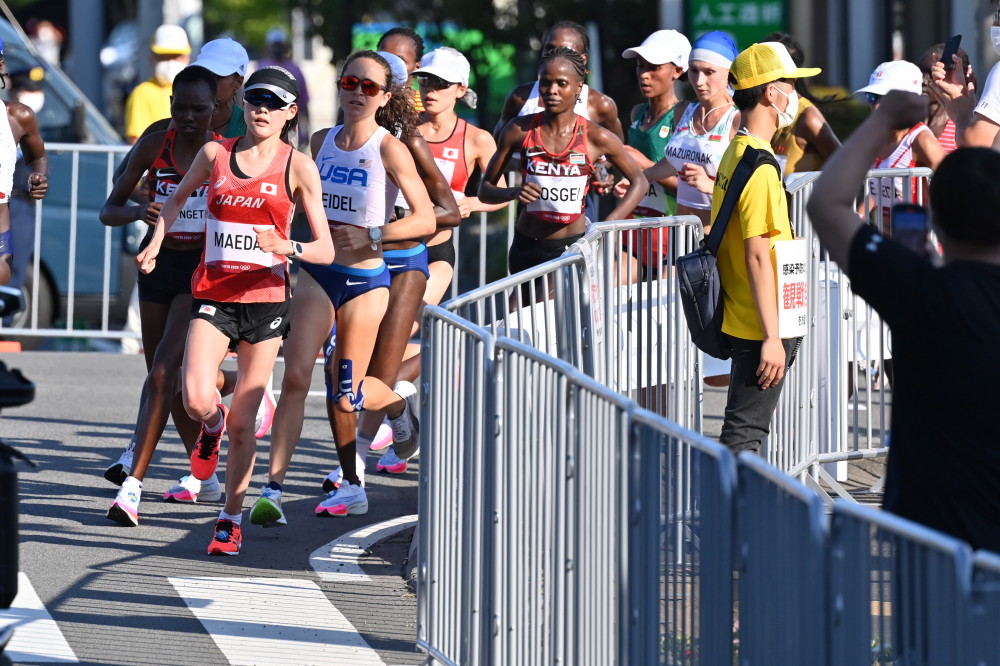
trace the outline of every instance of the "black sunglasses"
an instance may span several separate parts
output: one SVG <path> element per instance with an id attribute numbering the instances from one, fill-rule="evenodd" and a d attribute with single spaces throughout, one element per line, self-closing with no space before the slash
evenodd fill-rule
<path id="1" fill-rule="evenodd" d="M 872 106 L 879 103 L 881 96 L 875 93 L 867 92 L 865 94 L 865 98 L 868 104 Z"/>
<path id="2" fill-rule="evenodd" d="M 354 91 L 360 86 L 362 94 L 370 97 L 374 97 L 383 91 L 388 92 L 388 88 L 377 83 L 369 79 L 360 79 L 359 77 L 351 75 L 343 75 L 338 82 L 338 87 L 347 91 Z"/>
<path id="3" fill-rule="evenodd" d="M 420 87 L 428 89 L 430 91 L 434 91 L 446 89 L 453 85 L 457 85 L 455 83 L 449 82 L 438 76 L 427 74 L 417 74 L 415 77 Z"/>
<path id="4" fill-rule="evenodd" d="M 284 110 L 291 106 L 291 103 L 287 103 L 275 95 L 271 93 L 252 91 L 244 92 L 244 101 L 254 107 L 265 107 L 270 110 Z"/>

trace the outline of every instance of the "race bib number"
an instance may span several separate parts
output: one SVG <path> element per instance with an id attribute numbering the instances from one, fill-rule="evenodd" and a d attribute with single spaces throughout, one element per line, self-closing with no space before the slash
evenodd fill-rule
<path id="1" fill-rule="evenodd" d="M 807 241 L 803 239 L 779 241 L 775 242 L 775 259 L 777 274 L 777 294 L 779 318 L 779 336 L 783 339 L 804 336 L 808 330 L 808 248 Z"/>
<path id="2" fill-rule="evenodd" d="M 333 191 L 327 191 L 325 187 L 322 196 L 323 202 L 326 213 L 328 219 L 363 227 L 365 223 L 365 206 L 367 194 L 366 189 L 362 187 L 339 186 Z"/>
<path id="3" fill-rule="evenodd" d="M 538 199 L 526 206 L 526 210 L 546 219 L 557 222 L 566 223 L 571 222 L 582 213 L 584 194 L 587 185 L 588 177 L 581 177 L 549 176 L 533 174 L 528 174 L 525 182 L 535 182 L 540 186 L 541 191 Z"/>
<path id="4" fill-rule="evenodd" d="M 257 244 L 257 235 L 252 226 L 246 224 L 226 222 L 209 217 L 206 227 L 205 248 L 205 263 L 224 272 L 242 272 L 269 268 L 277 263 L 277 258 L 274 254 L 262 251 Z"/>
<path id="5" fill-rule="evenodd" d="M 633 211 L 632 217 L 636 218 L 643 217 L 658 217 L 666 215 L 666 208 L 665 189 L 657 182 L 650 182 L 647 193 Z"/>
<path id="6" fill-rule="evenodd" d="M 180 240 L 193 240 L 200 239 L 205 231 L 207 215 L 207 198 L 208 182 L 197 188 L 185 202 L 166 236 Z M 157 190 L 154 197 L 154 202 L 164 203 L 176 187 L 173 183 L 161 183 L 157 183 Z"/>
<path id="7" fill-rule="evenodd" d="M 453 178 L 456 164 L 455 161 L 436 157 L 433 159 L 447 182 L 451 183 Z"/>

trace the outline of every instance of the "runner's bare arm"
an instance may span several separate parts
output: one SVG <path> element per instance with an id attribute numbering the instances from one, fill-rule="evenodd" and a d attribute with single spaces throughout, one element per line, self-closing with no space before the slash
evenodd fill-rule
<path id="1" fill-rule="evenodd" d="M 592 154 L 602 155 L 629 180 L 629 186 L 625 193 L 616 206 L 605 219 L 614 220 L 625 219 L 641 201 L 649 189 L 649 182 L 641 168 L 627 153 L 622 142 L 609 131 L 592 123 L 588 129 L 588 136 L 591 143 Z"/>
<path id="2" fill-rule="evenodd" d="M 25 105 L 18 103 L 8 103 L 8 113 L 12 114 L 21 131 L 19 144 L 24 154 L 24 161 L 31 169 L 28 179 L 29 183 L 29 194 L 34 199 L 42 199 L 47 192 L 49 167 L 45 148 L 38 125 L 37 118 L 33 111 Z"/>
<path id="3" fill-rule="evenodd" d="M 613 99 L 606 95 L 597 91 L 591 90 L 591 94 L 588 97 L 588 105 L 592 120 L 608 130 L 614 135 L 623 143 L 625 139 L 623 129 L 619 119 L 617 105 Z"/>
<path id="4" fill-rule="evenodd" d="M 841 143 L 822 113 L 815 107 L 809 107 L 804 111 L 800 120 L 796 125 L 795 131 L 796 137 L 803 139 L 809 145 L 813 145 L 821 158 L 825 160 L 836 150 L 840 147 Z"/>
<path id="5" fill-rule="evenodd" d="M 130 152 L 132 156 L 119 178 L 114 181 L 111 192 L 100 212 L 100 218 L 103 224 L 114 227 L 120 226 L 144 219 L 151 224 L 155 224 L 155 217 L 150 221 L 148 213 L 151 206 L 158 210 L 158 204 L 128 205 L 129 197 L 153 162 L 163 139 L 163 133 L 148 134 L 138 141 Z"/>
<path id="6" fill-rule="evenodd" d="M 931 131 L 924 131 L 917 135 L 913 145 L 914 156 L 918 165 L 928 167 L 935 171 L 940 163 L 945 157 L 945 153 L 938 140 Z"/>
<path id="7" fill-rule="evenodd" d="M 169 117 L 154 122 L 149 125 L 138 138 L 135 145 L 140 141 L 151 133 L 163 131 L 167 130 L 172 121 Z M 116 169 L 112 177 L 112 182 L 116 181 L 120 178 L 130 159 L 134 152 L 134 145 L 125 156 L 121 164 Z"/>
<path id="8" fill-rule="evenodd" d="M 832 156 L 823 169 L 807 205 L 809 216 L 822 244 L 834 260 L 844 269 L 849 270 L 848 260 L 851 241 L 864 221 L 858 217 L 854 207 L 854 198 L 863 185 L 865 176 L 879 149 L 894 130 L 909 128 L 926 117 L 929 98 L 910 93 L 892 91 L 883 97 L 877 108 Z"/>
<path id="9" fill-rule="evenodd" d="M 534 81 L 517 85 L 506 97 L 503 105 L 500 119 L 497 124 L 493 133 L 497 143 L 499 143 L 501 135 L 505 127 L 510 120 L 517 117 L 518 113 L 524 105 L 534 83 Z"/>
<path id="10" fill-rule="evenodd" d="M 501 134 L 497 150 L 492 157 L 484 171 L 478 194 L 479 199 L 486 204 L 499 204 L 511 201 L 518 198 L 526 186 L 514 187 L 498 185 L 511 159 L 518 151 L 523 143 L 527 132 L 516 119 L 507 123 Z"/>
<path id="11" fill-rule="evenodd" d="M 484 130 L 470 126 L 467 129 L 467 142 L 471 142 L 471 153 L 473 157 L 474 166 L 478 168 L 481 173 L 485 173 L 487 167 L 493 156 L 497 151 L 497 145 L 492 135 Z M 478 196 L 470 196 L 465 200 L 471 212 L 491 212 L 504 209 L 509 203 L 487 204 L 481 201 Z M 497 183 L 498 187 L 502 188 L 506 186 L 505 178 L 502 173 Z"/>
<path id="12" fill-rule="evenodd" d="M 325 212 L 322 202 L 322 188 L 319 173 L 315 162 L 300 152 L 293 150 L 292 155 L 290 184 L 292 188 L 292 196 L 300 201 L 311 231 L 313 240 L 302 244 L 303 253 L 299 258 L 303 261 L 318 264 L 329 264 L 333 262 L 335 253 Z M 276 238 L 272 238 L 275 244 L 274 248 L 270 250 L 262 244 L 260 249 L 290 256 L 294 249 L 290 240 Z M 273 229 L 269 229 L 269 233 L 277 236 Z M 263 235 L 258 232 L 258 243 Z"/>
<path id="13" fill-rule="evenodd" d="M 433 205 L 419 174 L 411 152 L 403 143 L 391 136 L 386 135 L 382 140 L 381 149 L 382 158 L 388 175 L 399 187 L 411 211 L 410 215 L 383 227 L 383 241 L 422 240 L 434 233 L 437 228 Z M 452 200 L 451 204 L 454 208 L 457 217 L 457 206 L 449 188 L 448 195 Z M 440 173 L 435 164 L 434 168 L 442 179 Z"/>

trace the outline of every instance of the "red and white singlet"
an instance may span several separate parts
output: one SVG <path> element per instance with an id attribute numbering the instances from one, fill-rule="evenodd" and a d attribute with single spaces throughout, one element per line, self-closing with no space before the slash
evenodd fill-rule
<path id="1" fill-rule="evenodd" d="M 240 137 L 223 140 L 212 171 L 208 192 L 208 211 L 202 260 L 192 278 L 192 293 L 195 298 L 226 302 L 282 302 L 288 298 L 288 258 L 260 250 L 253 226 L 274 226 L 279 237 L 287 239 L 295 206 L 289 190 L 288 179 L 292 147 L 281 141 L 273 160 L 263 173 L 253 177 L 237 175 L 238 168 L 233 150 Z"/>
<path id="2" fill-rule="evenodd" d="M 146 184 L 154 202 L 164 203 L 177 187 L 185 174 L 176 166 L 173 155 L 173 151 L 176 140 L 176 129 L 169 129 L 166 133 L 160 151 L 147 172 Z M 208 180 L 195 189 L 185 203 L 167 234 L 169 238 L 187 242 L 203 240 L 204 234 L 207 208 Z M 213 133 L 212 141 L 223 139 L 221 135 Z"/>
<path id="3" fill-rule="evenodd" d="M 535 182 L 541 187 L 541 194 L 537 200 L 524 207 L 526 214 L 541 220 L 563 224 L 573 223 L 584 212 L 589 184 L 595 168 L 588 152 L 587 133 L 587 120 L 577 114 L 572 138 L 565 150 L 556 155 L 548 151 L 543 144 L 540 130 L 543 113 L 533 115 L 532 123 L 522 145 L 521 161 L 525 182 Z"/>
<path id="4" fill-rule="evenodd" d="M 468 183 L 469 175 L 465 153 L 465 139 L 467 127 L 467 122 L 459 117 L 450 136 L 442 142 L 427 142 L 436 163 L 456 197 L 465 196 L 465 189 Z"/>
<path id="5" fill-rule="evenodd" d="M 876 158 L 873 169 L 912 168 L 918 166 L 914 156 L 912 147 L 917 136 L 923 132 L 931 132 L 930 128 L 921 122 L 917 124 L 907 132 L 891 154 L 883 159 Z M 904 188 L 903 177 L 868 179 L 869 193 L 874 200 L 873 205 L 881 205 L 884 220 L 888 221 L 893 203 L 904 202 Z M 915 186 L 910 197 L 909 203 L 920 203 Z"/>

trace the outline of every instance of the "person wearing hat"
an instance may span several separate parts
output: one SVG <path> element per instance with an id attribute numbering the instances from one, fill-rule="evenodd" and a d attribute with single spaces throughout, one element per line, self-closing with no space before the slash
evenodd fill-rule
<path id="1" fill-rule="evenodd" d="M 191 50 L 187 35 L 181 26 L 164 24 L 158 27 L 154 33 L 150 49 L 150 60 L 153 66 L 153 76 L 148 80 L 136 86 L 126 101 L 125 110 L 125 135 L 129 143 L 135 143 L 149 125 L 156 121 L 170 117 L 170 95 L 172 82 L 177 73 L 189 63 Z"/>
<path id="2" fill-rule="evenodd" d="M 265 44 L 268 55 L 258 60 L 257 64 L 258 68 L 273 66 L 283 67 L 293 75 L 299 84 L 300 96 L 298 102 L 299 111 L 298 122 L 298 133 L 299 143 L 303 144 L 310 135 L 308 106 L 310 98 L 305 78 L 300 68 L 290 57 L 288 35 L 284 28 L 277 26 L 267 31 L 265 38 Z"/>
<path id="3" fill-rule="evenodd" d="M 204 144 L 178 186 L 162 206 L 150 244 L 135 258 L 140 271 L 148 274 L 155 269 L 164 239 L 193 191 L 208 180 L 204 252 L 191 280 L 193 301 L 182 370 L 183 397 L 187 413 L 203 426 L 191 456 L 191 474 L 199 480 L 209 479 L 217 468 L 220 443 L 228 425 L 229 447 L 226 464 L 226 501 L 215 527 L 215 536 L 208 549 L 210 555 L 238 555 L 240 551 L 242 504 L 250 479 L 256 451 L 254 419 L 283 338 L 289 331 L 290 282 L 289 257 L 324 265 L 334 260 L 334 249 L 323 208 L 320 176 L 314 162 L 281 139 L 295 124 L 298 84 L 288 71 L 274 67 L 257 70 L 247 81 L 242 104 L 247 127 L 244 136 Z M 232 343 L 238 344 L 238 375 L 230 411 L 216 401 L 217 372 Z M 303 207 L 314 240 L 298 243 L 288 237 L 297 202 Z"/>
<path id="4" fill-rule="evenodd" d="M 741 194 L 725 230 L 717 257 L 719 274 L 723 295 L 723 318 L 722 331 L 732 350 L 729 389 L 720 442 L 735 452 L 746 450 L 757 452 L 769 431 L 770 422 L 780 394 L 786 370 L 793 360 L 798 338 L 781 339 L 778 329 L 778 300 L 776 290 L 776 265 L 773 257 L 775 242 L 793 239 L 786 195 L 778 170 L 766 164 L 755 170 Z M 739 131 L 723 155 L 719 166 L 712 199 L 712 217 L 717 216 L 736 168 L 748 148 L 773 154 L 771 140 L 778 129 L 793 124 L 799 101 L 793 80 L 818 74 L 820 69 L 797 67 L 783 44 L 776 42 L 753 44 L 734 59 L 730 73 L 734 102 L 741 112 Z"/>
<path id="5" fill-rule="evenodd" d="M 728 79 L 730 67 L 737 54 L 736 45 L 728 35 L 718 30 L 701 35 L 694 43 L 689 56 L 688 78 L 698 98 L 696 102 L 680 102 L 674 110 L 674 116 L 678 119 L 660 161 L 645 171 L 647 180 L 660 182 L 677 175 L 677 215 L 697 215 L 707 229 L 710 224 L 710 214 L 714 181 L 719 162 L 736 132 L 740 115 L 728 91 Z"/>
<path id="6" fill-rule="evenodd" d="M 34 110 L 20 101 L 0 102 L 6 108 L 6 122 L 0 121 L 0 285 L 8 285 L 12 279 L 14 246 L 12 238 L 10 201 L 14 190 L 14 174 L 18 148 L 22 150 L 24 163 L 30 170 L 27 176 L 27 191 L 30 198 L 36 200 L 42 199 L 47 191 L 48 160 Z M 0 75 L 4 69 L 3 44 L 0 40 Z"/>
<path id="7" fill-rule="evenodd" d="M 928 126 L 921 121 L 909 128 L 896 130 L 879 149 L 872 168 L 879 169 L 926 167 L 935 169 L 946 154 L 940 143 Z M 923 90 L 923 74 L 916 65 L 907 61 L 898 60 L 881 63 L 873 72 L 870 78 L 869 85 L 857 90 L 855 94 L 862 94 L 873 111 L 877 108 L 881 98 L 893 89 L 920 95 Z M 893 204 L 903 200 L 904 192 L 903 177 L 871 179 L 868 182 L 871 204 L 880 207 L 884 232 L 891 233 L 891 209 Z"/>
<path id="8" fill-rule="evenodd" d="M 634 107 L 630 113 L 631 122 L 627 132 L 627 152 L 644 169 L 650 168 L 663 157 L 675 123 L 675 109 L 679 102 L 676 93 L 676 83 L 687 71 L 691 45 L 687 38 L 677 30 L 658 30 L 647 37 L 639 46 L 627 49 L 622 54 L 623 58 L 635 60 L 639 90 L 646 101 Z M 659 181 L 651 180 L 648 193 L 629 216 L 635 218 L 675 215 L 676 209 L 677 174 Z M 636 232 L 629 237 L 630 250 L 635 258 L 646 264 L 648 252 L 644 244 L 652 236 L 658 236 L 657 232 Z M 621 181 L 615 188 L 616 196 L 623 195 L 628 182 Z M 664 235 L 663 244 L 668 241 Z"/>

